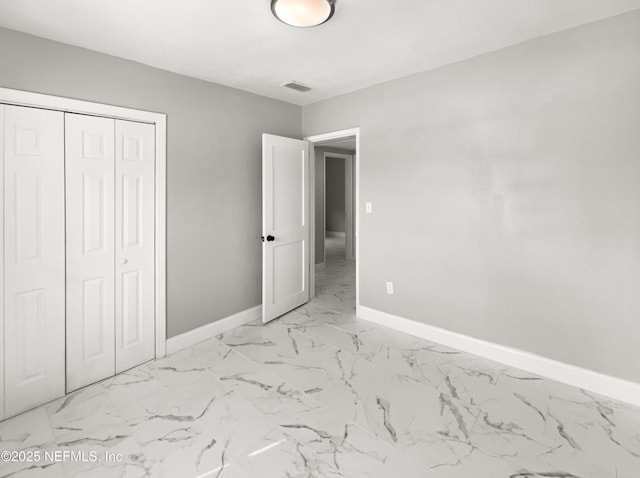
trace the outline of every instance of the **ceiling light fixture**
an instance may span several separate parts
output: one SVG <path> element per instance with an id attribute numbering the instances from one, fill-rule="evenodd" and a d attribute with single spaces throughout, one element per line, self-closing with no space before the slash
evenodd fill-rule
<path id="1" fill-rule="evenodd" d="M 335 11 L 335 0 L 271 0 L 271 9 L 274 16 L 282 22 L 295 27 L 310 27 L 317 26 L 326 22 L 332 17 Z"/>

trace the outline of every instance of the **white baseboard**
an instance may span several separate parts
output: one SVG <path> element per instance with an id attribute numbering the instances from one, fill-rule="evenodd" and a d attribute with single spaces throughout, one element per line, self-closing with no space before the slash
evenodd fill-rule
<path id="1" fill-rule="evenodd" d="M 396 330 L 498 362 L 532 373 L 635 405 L 640 407 L 640 384 L 590 370 L 561 362 L 521 350 L 485 341 L 447 330 L 359 305 L 356 312 L 358 317 Z"/>
<path id="2" fill-rule="evenodd" d="M 346 233 L 345 232 L 333 231 L 326 231 L 326 237 L 346 237 Z"/>
<path id="3" fill-rule="evenodd" d="M 262 306 L 257 306 L 205 325 L 182 334 L 169 338 L 166 347 L 167 354 L 171 354 L 212 338 L 224 332 L 247 323 L 261 318 L 262 314 Z"/>

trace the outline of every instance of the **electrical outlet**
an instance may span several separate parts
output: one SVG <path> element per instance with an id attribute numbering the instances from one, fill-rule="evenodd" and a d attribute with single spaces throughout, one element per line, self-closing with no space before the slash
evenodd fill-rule
<path id="1" fill-rule="evenodd" d="M 372 212 L 372 203 L 370 202 L 366 202 L 365 205 L 365 211 L 367 214 L 371 214 Z"/>
<path id="2" fill-rule="evenodd" d="M 394 294 L 394 289 L 393 282 L 386 282 L 386 290 L 387 294 L 392 295 Z"/>

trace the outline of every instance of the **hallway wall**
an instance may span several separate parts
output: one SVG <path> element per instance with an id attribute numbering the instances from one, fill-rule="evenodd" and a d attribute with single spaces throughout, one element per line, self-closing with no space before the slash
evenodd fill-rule
<path id="1" fill-rule="evenodd" d="M 333 232 L 345 233 L 345 161 L 341 158 L 326 157 L 326 167 L 326 230 L 328 233 Z"/>

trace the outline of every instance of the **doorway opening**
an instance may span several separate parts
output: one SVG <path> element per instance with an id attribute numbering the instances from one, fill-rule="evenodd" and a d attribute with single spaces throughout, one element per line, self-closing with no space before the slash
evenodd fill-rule
<path id="1" fill-rule="evenodd" d="M 316 168 L 316 205 L 320 209 L 316 209 L 316 224 L 318 228 L 316 235 L 318 242 L 316 249 L 320 256 L 316 256 L 316 264 L 324 264 L 327 253 L 327 245 L 331 245 L 332 252 L 341 244 L 342 256 L 348 260 L 355 260 L 354 249 L 355 223 L 353 219 L 354 203 L 354 187 L 353 160 L 355 149 L 349 149 L 339 150 L 331 144 L 331 146 L 315 146 Z M 345 148 L 356 142 L 355 138 L 345 145 Z M 318 200 L 320 195 L 324 197 L 324 204 Z M 324 233 L 320 233 L 320 225 L 324 228 Z M 324 218 L 320 213 L 321 209 Z"/>
<path id="2" fill-rule="evenodd" d="M 311 284 L 310 291 L 313 302 L 326 308 L 349 315 L 356 315 L 358 302 L 358 254 L 359 250 L 357 242 L 358 218 L 358 188 L 359 154 L 358 150 L 359 128 L 304 138 L 311 143 L 312 163 L 310 169 L 312 174 L 311 187 L 312 204 L 311 237 L 311 269 L 310 274 Z"/>

